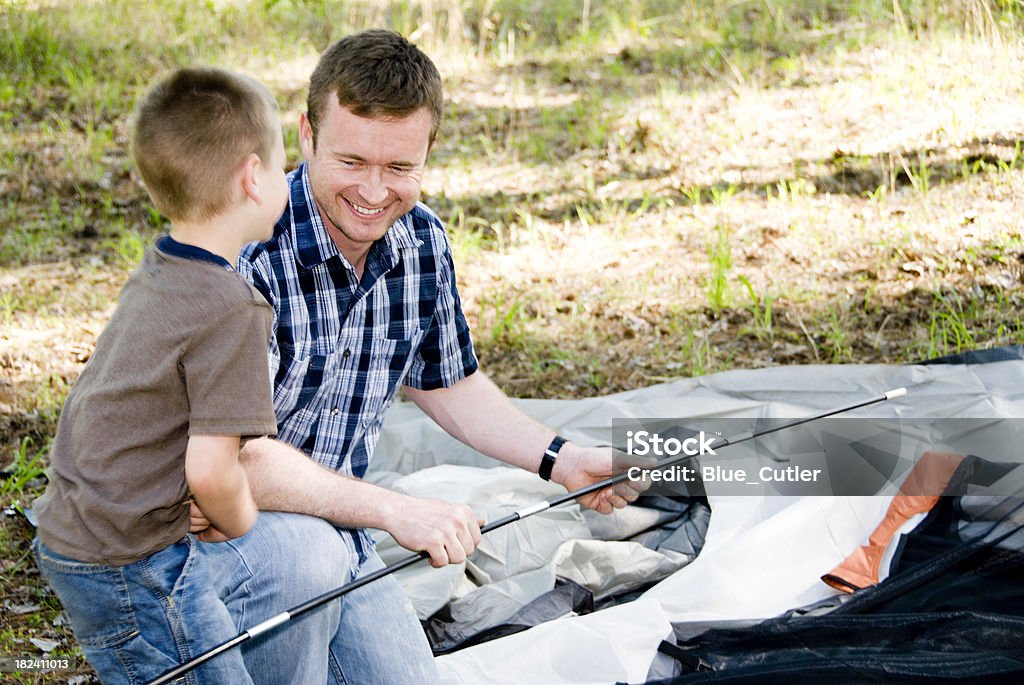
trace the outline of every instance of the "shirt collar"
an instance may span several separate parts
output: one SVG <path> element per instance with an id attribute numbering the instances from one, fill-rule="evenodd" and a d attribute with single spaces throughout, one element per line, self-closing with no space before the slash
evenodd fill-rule
<path id="1" fill-rule="evenodd" d="M 333 257 L 337 256 L 343 263 L 349 264 L 331 238 L 316 206 L 309 183 L 307 163 L 303 163 L 291 178 L 291 200 L 289 204 L 290 219 L 296 259 L 300 265 L 307 269 L 311 269 Z M 424 243 L 414 235 L 412 211 L 398 219 L 388 230 L 382 240 L 387 249 L 380 251 L 379 240 L 371 250 L 368 259 L 375 254 L 389 254 L 392 260 L 391 266 L 398 262 L 400 250 L 417 249 Z"/>
<path id="2" fill-rule="evenodd" d="M 222 257 L 200 247 L 179 242 L 166 233 L 157 238 L 155 245 L 157 249 L 167 255 L 197 261 L 203 261 L 212 263 L 233 271 L 232 265 Z"/>

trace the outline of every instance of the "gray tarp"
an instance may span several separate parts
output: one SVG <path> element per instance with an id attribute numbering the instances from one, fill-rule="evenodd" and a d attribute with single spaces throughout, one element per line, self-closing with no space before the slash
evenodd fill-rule
<path id="1" fill-rule="evenodd" d="M 409 591 L 422 618 L 448 602 L 469 625 L 483 625 L 510 614 L 552 585 L 556 574 L 571 578 L 601 596 L 657 575 L 671 574 L 636 601 L 581 616 L 568 617 L 438 658 L 446 683 L 603 683 L 645 680 L 659 642 L 671 634 L 671 622 L 766 618 L 835 593 L 818 579 L 865 540 L 885 513 L 889 497 L 710 497 L 713 514 L 700 555 L 655 552 L 633 543 L 615 541 L 649 527 L 658 512 L 631 508 L 606 519 L 571 505 L 492 532 L 467 564 L 434 571 L 424 564 L 402 572 L 399 579 Z M 1015 360 L 981 365 L 895 366 L 809 366 L 726 372 L 589 400 L 520 400 L 521 409 L 583 444 L 610 443 L 613 418 L 747 417 L 794 418 L 872 397 L 899 386 L 908 387 L 908 397 L 861 410 L 857 416 L 899 417 L 1024 417 L 1024 363 Z M 498 466 L 444 434 L 414 407 L 400 402 L 390 410 L 372 468 L 371 478 L 410 493 L 466 502 L 488 521 L 560 491 L 532 475 Z M 381 534 L 381 551 L 386 560 L 405 555 Z"/>

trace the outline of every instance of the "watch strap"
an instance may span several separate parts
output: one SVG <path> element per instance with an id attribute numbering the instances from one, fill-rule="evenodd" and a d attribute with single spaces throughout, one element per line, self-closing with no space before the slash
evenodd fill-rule
<path id="1" fill-rule="evenodd" d="M 538 474 L 543 480 L 550 481 L 552 472 L 558 453 L 567 440 L 559 435 L 556 435 L 544 452 L 538 472 Z"/>

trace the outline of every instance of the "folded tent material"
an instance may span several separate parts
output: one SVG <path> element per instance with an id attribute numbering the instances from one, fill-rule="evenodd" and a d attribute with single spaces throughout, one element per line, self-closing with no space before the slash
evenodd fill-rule
<path id="1" fill-rule="evenodd" d="M 888 513 L 893 497 L 708 497 L 712 514 L 704 535 L 693 535 L 698 553 L 635 601 L 581 616 L 567 617 L 438 658 L 447 683 L 581 683 L 642 682 L 672 660 L 656 651 L 679 627 L 761 620 L 834 598 L 840 593 L 819 580 L 867 542 Z M 522 408 L 583 443 L 608 443 L 612 418 L 738 416 L 793 418 L 905 384 L 910 392 L 905 403 L 868 409 L 867 415 L 945 417 L 1024 417 L 1024 369 L 1018 348 L 997 351 L 1006 360 L 980 364 L 977 356 L 958 360 L 972 363 L 920 366 L 812 366 L 729 372 L 599 398 L 565 401 L 522 401 Z M 555 586 L 558 573 L 551 560 L 574 556 L 559 551 L 562 545 L 580 545 L 573 536 L 584 529 L 600 543 L 617 546 L 613 536 L 630 537 L 650 528 L 650 520 L 605 519 L 610 528 L 595 536 L 588 512 L 553 512 L 554 520 L 537 518 L 536 527 L 512 531 L 478 562 L 475 558 L 464 570 L 407 569 L 400 578 L 417 595 L 435 600 L 420 610 L 423 619 L 438 611 L 445 597 L 473 608 L 472 596 L 490 583 L 499 583 L 509 599 L 493 617 L 481 619 L 476 627 L 498 626 Z M 417 478 L 435 495 L 468 502 L 489 519 L 509 508 L 543 499 L 541 481 L 532 475 L 507 471 L 445 436 L 409 405 L 397 405 L 389 416 L 374 467 L 378 479 L 415 493 Z M 431 483 L 425 468 L 446 462 L 472 476 L 457 476 L 451 470 Z M 520 562 L 517 573 L 508 570 L 509 561 Z M 982 506 L 965 497 L 962 507 Z M 985 444 L 979 454 L 1000 447 Z M 1003 523 L 1015 531 L 1020 522 Z M 600 597 L 601 587 L 587 588 Z M 491 490 L 492 479 L 502 485 Z"/>

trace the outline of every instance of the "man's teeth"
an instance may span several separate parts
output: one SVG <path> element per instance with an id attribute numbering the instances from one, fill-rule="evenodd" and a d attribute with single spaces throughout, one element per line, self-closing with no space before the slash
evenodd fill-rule
<path id="1" fill-rule="evenodd" d="M 373 216 L 379 214 L 384 211 L 385 208 L 369 209 L 350 202 L 350 204 L 356 211 L 358 213 L 365 216 Z"/>

